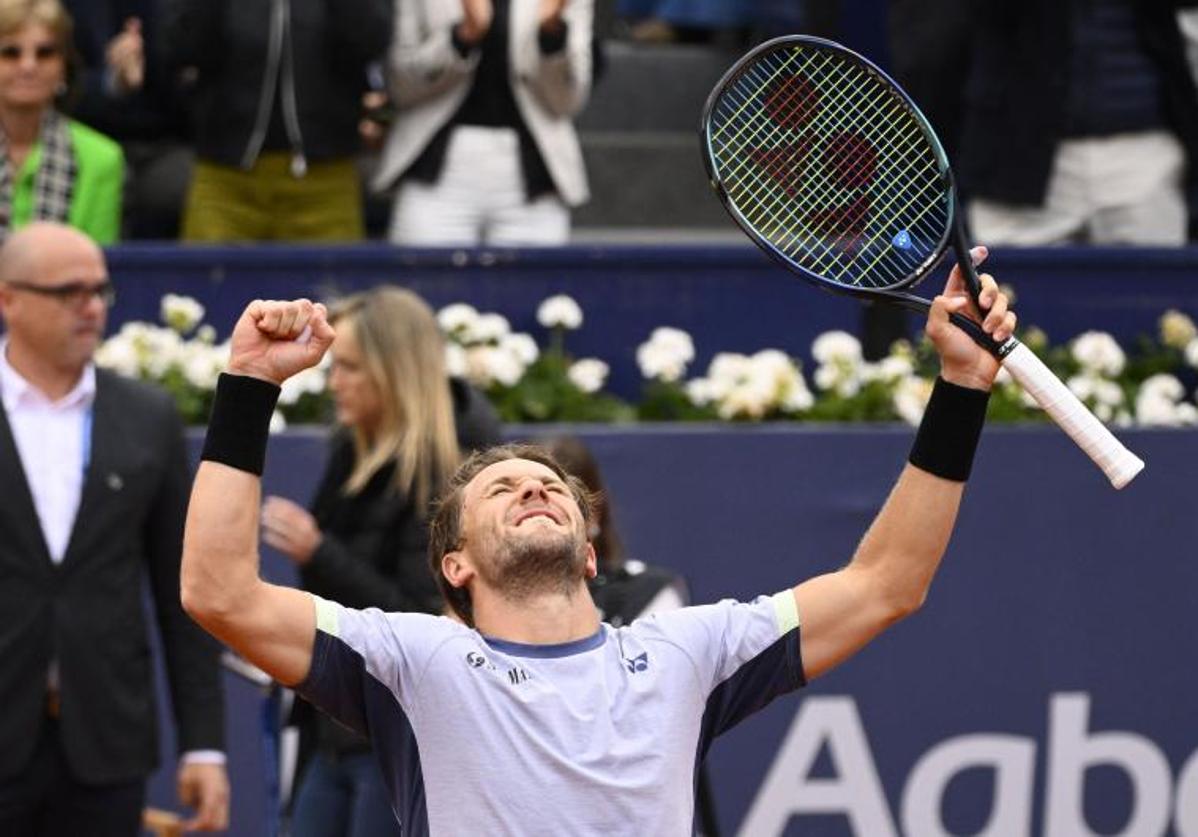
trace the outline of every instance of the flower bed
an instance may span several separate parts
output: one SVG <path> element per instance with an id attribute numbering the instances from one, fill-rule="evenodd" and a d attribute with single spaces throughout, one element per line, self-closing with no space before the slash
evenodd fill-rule
<path id="1" fill-rule="evenodd" d="M 441 308 L 437 317 L 447 338 L 447 363 L 451 373 L 467 378 L 489 395 L 505 422 L 734 421 L 900 421 L 918 423 L 938 364 L 928 342 L 896 342 L 886 359 L 865 361 L 859 340 L 844 331 L 821 334 L 811 345 L 815 368 L 809 379 L 797 360 L 769 347 L 752 354 L 715 353 L 704 375 L 689 374 L 696 350 L 688 333 L 666 326 L 655 329 L 635 353 L 645 384 L 635 404 L 604 391 L 610 366 L 600 358 L 573 358 L 566 347 L 568 334 L 581 326 L 584 314 L 573 298 L 557 294 L 538 305 L 537 319 L 548 335 L 542 346 L 530 334 L 513 332 L 507 319 L 460 302 Z M 1091 331 L 1055 347 L 1037 328 L 1024 329 L 1022 338 L 1103 421 L 1119 426 L 1180 426 L 1198 423 L 1198 409 L 1193 400 L 1194 369 L 1198 366 L 1198 329 L 1187 315 L 1168 310 L 1159 319 L 1157 335 L 1143 337 L 1126 352 L 1109 334 Z M 156 382 L 174 394 L 186 422 L 206 422 L 216 378 L 228 358 L 228 343 L 216 343 L 216 331 L 203 323 L 204 309 L 195 299 L 167 294 L 161 304 L 162 325 L 128 322 L 97 352 L 97 363 L 126 375 Z M 322 421 L 328 415 L 324 365 L 289 379 L 281 393 L 275 426 Z M 1046 417 L 1005 373 L 1001 373 L 989 406 L 991 421 L 1039 421 Z"/>

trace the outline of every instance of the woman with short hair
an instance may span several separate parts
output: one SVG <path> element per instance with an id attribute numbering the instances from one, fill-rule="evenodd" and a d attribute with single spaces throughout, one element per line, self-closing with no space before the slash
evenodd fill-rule
<path id="1" fill-rule="evenodd" d="M 72 17 L 57 0 L 0 0 L 0 239 L 34 219 L 68 223 L 104 245 L 116 241 L 120 233 L 124 159 L 118 143 L 64 115 L 61 110 L 68 99 L 75 70 Z"/>

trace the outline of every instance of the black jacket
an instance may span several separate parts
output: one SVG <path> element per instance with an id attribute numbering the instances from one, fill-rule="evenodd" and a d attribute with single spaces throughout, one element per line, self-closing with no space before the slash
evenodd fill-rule
<path id="1" fill-rule="evenodd" d="M 1038 205 L 1043 203 L 1057 145 L 1065 129 L 1069 57 L 1070 2 L 1063 0 L 976 0 L 977 13 L 972 29 L 973 66 L 968 85 L 959 171 L 967 195 L 1020 205 Z M 1175 16 L 1177 8 L 1194 5 L 1192 0 L 1134 0 L 1140 42 L 1159 68 L 1164 85 L 1165 121 L 1186 148 L 1191 164 L 1198 159 L 1198 95 L 1187 64 Z"/>
<path id="2" fill-rule="evenodd" d="M 0 570 L 0 760 L 0 782 L 23 771 L 32 757 L 45 711 L 48 666 L 53 658 L 59 664 L 61 742 L 72 771 L 85 783 L 112 783 L 136 780 L 150 774 L 159 759 L 153 669 L 143 603 L 143 577 L 148 581 L 164 652 L 180 750 L 223 749 L 223 703 L 217 645 L 183 612 L 180 601 L 180 559 L 190 477 L 181 423 L 167 394 L 98 369 L 90 461 L 85 477 L 79 508 L 63 562 L 52 563 L 4 409 L 0 409 Z"/>
<path id="3" fill-rule="evenodd" d="M 74 44 L 79 54 L 80 64 L 77 80 L 78 96 L 67 109 L 71 116 L 120 142 L 158 140 L 169 137 L 185 138 L 187 129 L 186 112 L 164 53 L 161 35 L 163 0 L 64 0 L 74 22 Z M 134 16 L 141 21 L 146 60 L 143 87 L 135 92 L 120 94 L 109 90 L 105 55 L 110 40 L 121 32 L 126 20 Z"/>
<path id="4" fill-rule="evenodd" d="M 389 612 L 408 611 L 439 613 L 444 609 L 438 587 L 428 567 L 427 509 L 417 508 L 409 497 L 394 492 L 391 483 L 394 466 L 382 468 L 359 493 L 348 497 L 341 490 L 354 465 L 355 456 L 351 438 L 345 432 L 334 435 L 329 460 L 311 508 L 323 535 L 322 545 L 299 573 L 304 588 L 320 596 L 354 608 L 376 607 Z M 451 381 L 459 446 L 465 454 L 500 442 L 500 422 L 487 398 L 457 379 Z M 326 720 L 318 725 L 320 746 L 337 751 L 366 748 L 366 742 Z M 311 734 L 314 730 L 302 711 L 296 718 Z"/>
<path id="5" fill-rule="evenodd" d="M 165 37 L 172 62 L 180 72 L 195 72 L 197 154 L 200 158 L 226 165 L 250 167 L 257 158 L 276 102 L 281 102 L 288 137 L 294 157 L 311 162 L 354 156 L 359 149 L 358 125 L 368 63 L 381 58 L 392 38 L 393 15 L 392 0 L 169 0 Z M 295 119 L 289 118 L 293 101 Z"/>

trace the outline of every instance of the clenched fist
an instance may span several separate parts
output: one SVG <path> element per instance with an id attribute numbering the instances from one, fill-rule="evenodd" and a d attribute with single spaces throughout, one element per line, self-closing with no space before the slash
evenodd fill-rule
<path id="1" fill-rule="evenodd" d="M 318 363 L 334 339 L 335 333 L 327 320 L 327 311 L 324 305 L 305 299 L 290 301 L 271 301 L 255 300 L 249 304 L 235 325 L 231 338 L 231 351 L 227 369 L 229 373 L 256 377 L 278 385 L 291 376 Z"/>

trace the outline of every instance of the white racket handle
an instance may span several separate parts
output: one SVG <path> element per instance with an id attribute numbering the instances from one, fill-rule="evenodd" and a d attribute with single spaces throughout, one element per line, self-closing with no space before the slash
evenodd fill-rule
<path id="1" fill-rule="evenodd" d="M 1116 489 L 1124 488 L 1143 468 L 1145 463 L 1122 444 L 1036 355 L 1024 345 L 1018 344 L 1001 362 L 1012 376 L 1103 471 Z"/>

